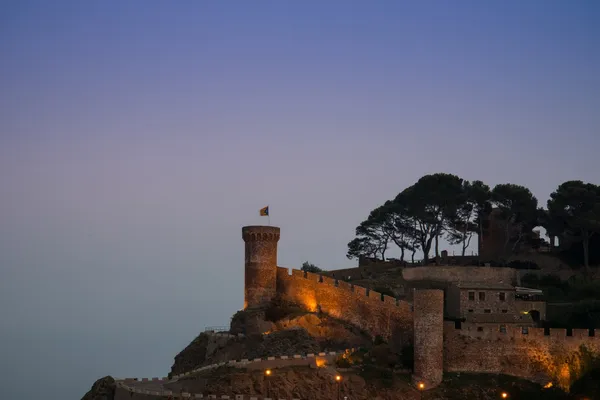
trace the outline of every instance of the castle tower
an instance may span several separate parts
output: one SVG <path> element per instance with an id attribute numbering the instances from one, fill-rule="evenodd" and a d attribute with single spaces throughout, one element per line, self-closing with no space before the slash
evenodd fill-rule
<path id="1" fill-rule="evenodd" d="M 443 373 L 443 320 L 444 294 L 443 290 L 423 290 L 415 289 L 413 299 L 414 353 L 414 369 L 413 380 L 416 385 L 423 383 L 425 390 L 433 388 L 442 383 Z"/>
<path id="2" fill-rule="evenodd" d="M 244 309 L 248 308 L 259 307 L 269 303 L 275 296 L 276 290 L 277 252 L 277 246 L 280 236 L 280 228 L 269 226 L 246 226 L 242 228 L 242 234 L 245 245 L 245 290 Z"/>

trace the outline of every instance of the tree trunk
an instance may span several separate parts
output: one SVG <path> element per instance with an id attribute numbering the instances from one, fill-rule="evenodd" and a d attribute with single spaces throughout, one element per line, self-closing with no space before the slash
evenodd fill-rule
<path id="1" fill-rule="evenodd" d="M 436 231 L 435 240 L 435 257 L 438 258 L 439 256 L 439 231 Z"/>
<path id="2" fill-rule="evenodd" d="M 429 253 L 431 249 L 432 241 L 434 237 L 432 236 L 428 239 L 423 241 L 422 239 L 421 243 L 421 247 L 423 252 L 423 261 L 424 265 L 427 265 L 429 261 Z"/>
<path id="3" fill-rule="evenodd" d="M 590 236 L 589 231 L 583 229 L 582 234 L 583 253 L 584 263 L 584 267 L 586 278 L 589 278 L 591 274 L 590 275 L 589 262 L 589 246 Z"/>
<path id="4" fill-rule="evenodd" d="M 400 247 L 401 253 L 400 261 L 402 262 L 404 261 L 405 251 L 404 247 Z"/>
<path id="5" fill-rule="evenodd" d="M 416 250 L 413 250 L 412 253 L 411 257 L 412 259 L 412 263 L 414 266 L 415 261 L 414 257 L 415 259 L 415 256 Z"/>

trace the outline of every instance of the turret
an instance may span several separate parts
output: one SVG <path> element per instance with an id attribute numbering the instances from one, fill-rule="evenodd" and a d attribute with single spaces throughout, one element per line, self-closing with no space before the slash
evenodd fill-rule
<path id="1" fill-rule="evenodd" d="M 247 226 L 242 228 L 242 234 L 245 245 L 245 290 L 244 309 L 260 307 L 267 305 L 276 295 L 277 248 L 280 235 L 280 228 L 271 226 Z"/>
<path id="2" fill-rule="evenodd" d="M 443 320 L 444 294 L 443 290 L 431 289 L 423 290 L 415 289 L 413 297 L 414 359 L 414 370 L 413 379 L 418 388 L 425 390 L 436 387 L 442 382 L 443 374 Z"/>

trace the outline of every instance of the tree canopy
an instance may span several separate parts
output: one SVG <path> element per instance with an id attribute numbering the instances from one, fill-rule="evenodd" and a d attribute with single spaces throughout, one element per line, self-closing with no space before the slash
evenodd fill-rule
<path id="1" fill-rule="evenodd" d="M 460 245 L 463 257 L 475 234 L 481 237 L 492 212 L 499 218 L 504 240 L 500 257 L 506 260 L 526 244 L 531 245 L 536 241 L 532 231 L 536 226 L 543 226 L 550 237 L 559 236 L 562 240 L 581 241 L 584 254 L 584 265 L 588 267 L 589 242 L 593 235 L 600 232 L 600 186 L 579 181 L 564 182 L 553 192 L 545 210 L 538 207 L 538 200 L 527 187 L 509 183 L 499 184 L 492 188 L 480 180 L 468 181 L 449 173 L 437 173 L 424 176 L 412 185 L 402 190 L 393 198 L 374 208 L 355 230 L 356 237 L 348 243 L 348 258 L 367 257 L 385 259 L 388 251 L 394 246 L 400 249 L 400 260 L 404 261 L 406 252 L 412 252 L 412 261 L 416 251 L 422 250 L 424 262 L 428 262 L 431 254 L 439 257 L 439 238 L 446 238 L 451 245 Z"/>
<path id="2" fill-rule="evenodd" d="M 556 191 L 551 194 L 547 204 L 547 220 L 553 229 L 561 232 L 566 240 L 581 242 L 583 251 L 583 263 L 586 270 L 589 268 L 589 244 L 592 236 L 600 232 L 600 186 L 580 181 L 568 181 L 561 184 Z"/>

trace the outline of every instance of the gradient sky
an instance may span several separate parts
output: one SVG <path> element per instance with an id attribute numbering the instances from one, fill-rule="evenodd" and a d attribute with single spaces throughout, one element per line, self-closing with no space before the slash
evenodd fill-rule
<path id="1" fill-rule="evenodd" d="M 175 355 L 208 325 L 227 325 L 231 315 L 243 305 L 243 225 L 265 223 L 257 209 L 271 205 L 271 223 L 282 228 L 279 265 L 300 266 L 306 259 L 326 269 L 354 266 L 344 255 L 357 225 L 372 209 L 428 173 L 447 172 L 493 185 L 507 182 L 525 185 L 545 204 L 550 192 L 566 179 L 600 182 L 600 3 L 596 1 L 295 1 L 1 1 L 0 5 L 0 378 L 4 399 L 32 398 L 44 392 L 57 399 L 78 399 L 103 375 L 149 377 L 166 375 Z"/>

